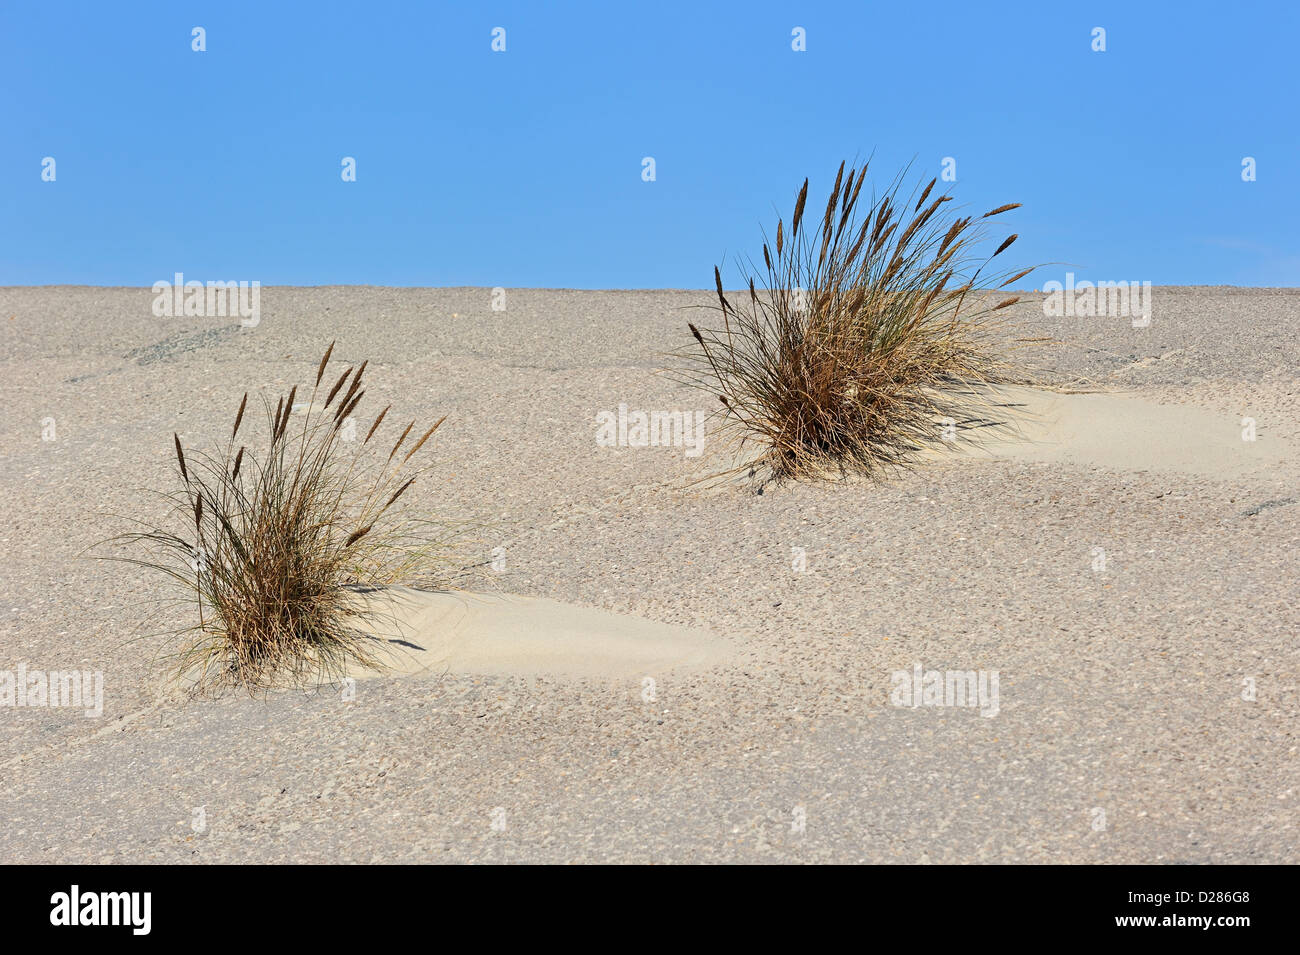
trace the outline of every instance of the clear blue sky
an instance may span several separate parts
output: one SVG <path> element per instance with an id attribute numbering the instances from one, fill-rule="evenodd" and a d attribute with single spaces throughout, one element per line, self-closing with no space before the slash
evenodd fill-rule
<path id="1" fill-rule="evenodd" d="M 608 288 L 709 287 L 714 263 L 758 253 L 760 226 L 772 227 L 806 175 L 823 197 L 839 159 L 872 154 L 882 175 L 914 159 L 918 173 L 938 174 L 943 156 L 956 159 L 956 196 L 979 211 L 1012 200 L 1026 204 L 1004 222 L 1021 235 L 1018 262 L 1068 262 L 1079 278 L 1182 284 L 1300 285 L 1300 14 L 1296 2 L 950 2 L 516 3 L 37 2 L 1 1 L 0 38 L 0 284 L 149 285 L 182 270 L 188 279 L 258 280 L 263 283 Z M 344 156 L 356 157 L 357 182 L 339 177 Z M 207 52 L 191 51 L 193 26 L 205 27 Z M 1091 51 L 1091 30 L 1107 30 L 1107 52 Z M 491 30 L 506 28 L 506 52 L 491 51 Z M 1240 178 L 1245 155 L 1257 159 L 1257 181 Z M 644 156 L 656 158 L 656 182 L 641 180 Z M 806 53 L 790 49 L 795 26 L 806 29 Z M 40 179 L 45 156 L 56 159 L 56 181 Z M 1061 264 L 1035 274 L 1036 283 L 1065 276 Z"/>

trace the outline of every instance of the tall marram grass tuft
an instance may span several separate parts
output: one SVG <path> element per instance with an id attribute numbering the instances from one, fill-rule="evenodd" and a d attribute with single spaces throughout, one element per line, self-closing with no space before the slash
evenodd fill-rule
<path id="1" fill-rule="evenodd" d="M 237 684 L 250 690 L 287 683 L 300 685 L 335 680 L 351 666 L 382 667 L 377 641 L 366 632 L 368 612 L 357 590 L 396 583 L 434 582 L 443 557 L 434 522 L 406 516 L 402 499 L 426 467 L 415 457 L 445 419 L 418 431 L 414 421 L 384 439 L 382 426 L 392 406 L 386 407 L 364 426 L 352 419 L 366 393 L 363 381 L 366 363 L 343 371 L 332 384 L 326 378 L 333 342 L 319 363 L 309 397 L 299 407 L 296 385 L 272 407 L 266 400 L 266 431 L 256 443 L 244 418 L 249 395 L 242 396 L 225 448 L 214 454 L 185 450 L 178 435 L 173 435 L 177 490 L 167 495 L 171 517 L 115 540 L 145 546 L 149 556 L 122 558 L 169 574 L 196 604 L 198 625 L 182 631 L 181 674 L 194 679 L 197 689 Z"/>
<path id="2" fill-rule="evenodd" d="M 724 427 L 738 434 L 741 446 L 757 444 L 761 453 L 750 462 L 777 478 L 815 477 L 907 465 L 921 449 L 940 440 L 943 419 L 968 420 L 982 409 L 982 386 L 1002 380 L 1009 369 L 991 335 L 1001 318 L 997 313 L 1019 299 L 999 292 L 1026 276 L 1033 269 L 1001 272 L 988 268 L 1018 237 L 1004 238 L 990 256 L 975 256 L 989 219 L 1019 207 L 1008 203 L 977 217 L 948 213 L 949 194 L 934 194 L 937 180 L 905 195 L 901 173 L 877 197 L 861 198 L 868 167 L 848 170 L 841 164 L 823 213 L 811 223 L 805 219 L 808 180 L 798 192 L 790 224 L 778 220 L 773 247 L 762 245 L 763 266 L 746 269 L 746 288 L 733 303 L 724 292 L 720 270 L 714 268 L 719 322 L 708 328 L 688 324 L 695 343 L 681 355 L 687 362 L 684 379 L 716 395 Z"/>

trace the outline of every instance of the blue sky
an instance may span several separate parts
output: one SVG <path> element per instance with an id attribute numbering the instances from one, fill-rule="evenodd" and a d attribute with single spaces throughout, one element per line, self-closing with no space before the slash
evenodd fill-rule
<path id="1" fill-rule="evenodd" d="M 1194 3 L 600 3 L 7 3 L 0 13 L 0 284 L 149 285 L 182 270 L 188 279 L 256 280 L 263 283 L 606 288 L 709 287 L 715 262 L 735 285 L 734 257 L 759 254 L 760 230 L 788 211 L 804 176 L 823 197 L 840 159 L 869 156 L 882 177 L 913 161 L 917 175 L 937 175 L 944 156 L 956 159 L 955 196 L 978 211 L 1012 200 L 1026 205 L 1002 221 L 1020 235 L 1017 261 L 1053 263 L 1032 277 L 1146 281 L 1162 284 L 1300 285 L 1300 76 L 1294 47 L 1300 15 L 1294 2 Z M 194 26 L 206 29 L 206 53 L 190 49 Z M 1242 182 L 1242 159 L 1256 158 L 1257 180 Z M 356 182 L 340 178 L 345 155 L 356 158 Z M 791 50 L 793 28 L 806 30 L 806 52 Z M 1105 53 L 1090 49 L 1097 26 L 1107 29 Z M 506 28 L 506 52 L 490 49 L 497 26 Z M 42 181 L 42 159 L 54 157 L 56 181 Z M 645 156 L 655 157 L 655 182 L 642 181 Z"/>

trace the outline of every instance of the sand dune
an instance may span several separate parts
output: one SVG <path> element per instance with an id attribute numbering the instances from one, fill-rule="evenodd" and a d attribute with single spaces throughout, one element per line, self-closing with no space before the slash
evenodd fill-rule
<path id="1" fill-rule="evenodd" d="M 706 412 L 717 402 L 656 373 L 706 293 L 510 290 L 508 311 L 492 311 L 490 289 L 265 288 L 256 329 L 229 319 L 156 319 L 149 288 L 0 288 L 4 361 L 0 514 L 5 572 L 0 588 L 6 669 L 102 671 L 103 716 L 87 719 L 84 707 L 12 707 L 0 714 L 0 854 L 12 862 L 789 862 L 1292 863 L 1300 847 L 1299 664 L 1300 491 L 1300 290 L 1158 288 L 1150 327 L 1099 318 L 1047 318 L 1033 295 L 1007 312 L 1054 342 L 1045 376 L 1098 394 L 1007 393 L 1009 428 L 963 430 L 966 447 L 884 481 L 701 488 L 693 484 L 718 442 L 710 431 L 702 459 L 679 447 L 599 446 L 597 414 L 617 409 Z M 450 413 L 432 448 L 438 466 L 409 491 L 413 511 L 473 527 L 474 546 L 455 585 L 485 596 L 408 594 L 390 604 L 394 678 L 358 680 L 349 700 L 337 689 L 159 702 L 162 662 L 141 629 L 161 584 L 137 568 L 78 559 L 151 500 L 137 493 L 174 477 L 173 431 L 193 448 L 225 443 L 238 399 L 312 380 L 323 345 L 337 338 L 335 362 L 372 361 L 373 410 L 391 401 L 405 419 Z M 894 704 L 893 675 L 923 670 L 999 673 L 998 713 Z M 1241 441 L 1242 417 L 1256 419 L 1257 442 Z M 510 816 L 505 832 L 490 826 L 498 806 Z M 645 675 L 657 680 L 654 700 L 639 691 Z"/>

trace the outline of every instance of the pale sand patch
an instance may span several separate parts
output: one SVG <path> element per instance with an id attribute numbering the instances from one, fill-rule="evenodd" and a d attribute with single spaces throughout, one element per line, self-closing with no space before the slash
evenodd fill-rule
<path id="1" fill-rule="evenodd" d="M 998 423 L 960 427 L 955 449 L 979 456 L 1053 463 L 1067 463 L 1114 470 L 1161 471 L 1224 478 L 1294 469 L 1300 462 L 1296 445 L 1281 434 L 1280 421 L 1271 421 L 1266 411 L 1255 413 L 1255 441 L 1243 440 L 1243 416 L 1190 405 L 1161 404 L 1141 398 L 1111 393 L 1065 394 L 1027 388 L 998 388 L 995 411 Z"/>
<path id="2" fill-rule="evenodd" d="M 983 458 L 1069 464 L 1109 470 L 1167 472 L 1227 479 L 1249 475 L 1293 475 L 1300 466 L 1300 448 L 1291 406 L 1256 395 L 1253 402 L 1237 401 L 1245 411 L 1157 401 L 1120 393 L 1061 393 L 1025 387 L 1004 386 L 992 390 L 991 409 L 986 420 L 952 422 L 952 440 L 940 442 L 923 452 L 923 458 L 934 462 L 957 455 Z M 749 477 L 748 464 L 761 455 L 753 443 L 743 452 L 729 446 L 707 447 L 701 466 L 700 488 L 713 494 Z M 1245 417 L 1254 418 L 1254 441 L 1242 439 Z M 944 422 L 936 421 L 936 436 L 944 432 Z"/>
<path id="3" fill-rule="evenodd" d="M 456 592 L 425 592 L 401 586 L 368 592 L 361 598 L 374 615 L 369 630 L 388 645 L 388 676 L 450 673 L 519 676 L 548 675 L 611 680 L 642 679 L 684 667 L 701 667 L 727 658 L 726 645 L 707 631 L 669 625 L 631 616 L 534 597 Z M 348 675 L 360 678 L 386 675 L 379 672 L 358 669 Z"/>

